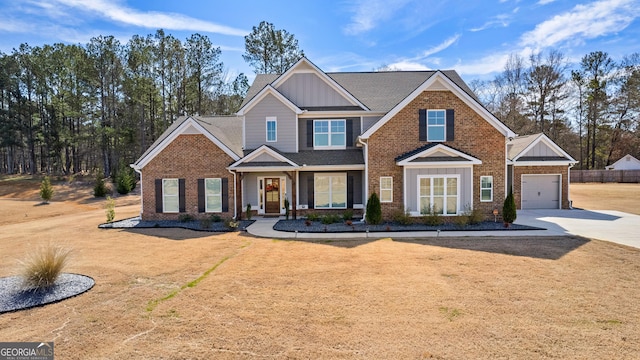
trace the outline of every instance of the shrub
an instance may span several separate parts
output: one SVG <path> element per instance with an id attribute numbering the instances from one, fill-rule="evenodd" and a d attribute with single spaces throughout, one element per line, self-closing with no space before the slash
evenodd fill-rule
<path id="1" fill-rule="evenodd" d="M 471 211 L 470 210 L 466 210 L 458 216 L 454 217 L 452 221 L 457 225 L 460 226 L 465 226 L 469 224 L 470 222 L 470 215 Z"/>
<path id="2" fill-rule="evenodd" d="M 380 224 L 382 221 L 382 217 L 381 206 L 380 201 L 376 193 L 372 193 L 367 202 L 366 213 L 366 222 L 372 224 Z"/>
<path id="3" fill-rule="evenodd" d="M 472 209 L 469 215 L 469 223 L 472 224 L 477 224 L 482 222 L 486 219 L 484 215 L 480 209 Z"/>
<path id="4" fill-rule="evenodd" d="M 188 214 L 182 214 L 178 216 L 178 221 L 181 222 L 186 223 L 184 222 L 189 222 L 194 220 L 194 218 L 192 215 Z"/>
<path id="5" fill-rule="evenodd" d="M 215 223 L 223 221 L 222 220 L 222 219 L 219 215 L 215 214 L 214 214 L 210 216 L 210 220 Z"/>
<path id="6" fill-rule="evenodd" d="M 286 198 L 284 199 L 285 215 L 285 219 L 288 220 L 289 220 L 290 208 L 289 210 L 290 204 L 288 198 Z"/>
<path id="7" fill-rule="evenodd" d="M 106 209 L 107 222 L 109 222 L 109 223 L 113 221 L 115 217 L 115 202 L 111 197 L 107 196 L 106 201 L 107 199 L 105 207 Z"/>
<path id="8" fill-rule="evenodd" d="M 94 192 L 94 197 L 104 197 L 107 195 L 108 191 L 105 184 L 104 179 L 104 178 L 101 172 L 97 173 L 96 177 L 93 190 Z"/>
<path id="9" fill-rule="evenodd" d="M 21 262 L 22 270 L 23 288 L 35 291 L 42 290 L 54 285 L 59 276 L 66 265 L 69 257 L 70 251 L 61 247 L 49 245 L 37 249 Z"/>
<path id="10" fill-rule="evenodd" d="M 211 227 L 212 221 L 211 217 L 205 217 L 200 220 L 200 222 L 201 228 L 205 229 L 209 229 Z"/>
<path id="11" fill-rule="evenodd" d="M 324 215 L 321 220 L 322 224 L 328 225 L 329 224 L 337 223 L 341 221 L 340 217 L 337 215 L 334 214 L 330 215 Z"/>
<path id="12" fill-rule="evenodd" d="M 507 197 L 504 202 L 503 209 L 503 218 L 504 222 L 509 224 L 513 223 L 516 219 L 517 217 L 516 206 L 512 191 L 512 189 L 511 188 Z"/>
<path id="13" fill-rule="evenodd" d="M 342 216 L 343 220 L 347 221 L 348 220 L 352 220 L 353 218 L 353 210 L 349 209 L 348 209 L 344 211 Z"/>
<path id="14" fill-rule="evenodd" d="M 116 179 L 116 189 L 118 193 L 124 195 L 129 193 L 133 189 L 135 182 L 135 178 L 131 174 L 126 168 L 121 168 L 118 172 Z"/>
<path id="15" fill-rule="evenodd" d="M 251 210 L 251 205 L 249 202 L 246 207 L 246 216 L 247 220 L 251 220 L 252 215 Z"/>
<path id="16" fill-rule="evenodd" d="M 50 180 L 48 176 L 45 176 L 41 183 L 40 190 L 40 197 L 42 198 L 44 203 L 48 203 L 51 199 L 53 195 L 53 189 Z"/>
<path id="17" fill-rule="evenodd" d="M 432 226 L 438 226 L 443 224 L 443 221 L 442 216 L 438 211 L 437 207 L 433 206 L 434 207 L 428 206 L 427 208 L 423 209 L 422 213 L 424 214 L 423 216 L 423 220 L 425 224 Z"/>
<path id="18" fill-rule="evenodd" d="M 225 219 L 225 221 L 224 223 L 226 227 L 233 230 L 237 229 L 240 223 L 239 222 L 229 218 L 230 219 Z"/>
<path id="19" fill-rule="evenodd" d="M 392 219 L 393 217 L 393 221 L 401 225 L 409 225 L 413 223 L 413 220 L 408 210 L 403 211 L 401 210 L 396 210 L 393 214 Z"/>
<path id="20" fill-rule="evenodd" d="M 317 221 L 321 218 L 320 217 L 317 213 L 310 213 L 306 215 L 306 218 L 310 221 Z"/>

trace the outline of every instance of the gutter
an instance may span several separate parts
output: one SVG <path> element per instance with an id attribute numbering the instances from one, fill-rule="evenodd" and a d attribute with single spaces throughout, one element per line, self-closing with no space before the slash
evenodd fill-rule
<path id="1" fill-rule="evenodd" d="M 137 173 L 139 174 L 140 178 L 140 196 L 141 200 L 140 217 L 142 218 L 143 211 L 144 207 L 143 205 L 144 199 L 143 192 L 144 190 L 143 185 L 141 168 L 137 165 L 133 164 L 128 165 Z"/>
<path id="2" fill-rule="evenodd" d="M 236 192 L 237 186 L 236 181 L 236 172 L 231 170 L 227 168 L 228 172 L 232 174 L 233 174 L 233 180 L 234 178 L 233 185 L 233 192 L 234 196 L 233 197 L 234 209 L 234 213 L 233 220 L 237 220 L 237 196 Z"/>
<path id="3" fill-rule="evenodd" d="M 365 223 L 367 205 L 368 199 L 368 157 L 367 142 L 362 140 L 361 136 L 357 136 L 357 143 L 363 145 L 364 161 L 364 188 L 365 186 L 364 202 L 363 200 L 364 206 L 363 217 L 361 221 Z"/>

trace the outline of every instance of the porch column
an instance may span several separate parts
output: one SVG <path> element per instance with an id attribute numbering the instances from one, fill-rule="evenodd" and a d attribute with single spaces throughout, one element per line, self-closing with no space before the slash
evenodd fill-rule
<path id="1" fill-rule="evenodd" d="M 235 216 L 237 220 L 241 220 L 242 210 L 243 212 L 242 193 L 242 181 L 244 177 L 244 173 L 240 172 L 236 172 L 236 182 L 235 186 L 236 202 L 238 204 L 235 210 L 236 212 Z"/>
<path id="2" fill-rule="evenodd" d="M 292 192 L 292 197 L 290 205 L 292 208 L 291 212 L 292 216 L 292 219 L 296 220 L 297 208 L 297 195 L 296 186 L 297 188 L 296 181 L 296 173 L 297 172 L 294 171 L 290 172 L 285 172 L 285 173 L 291 182 Z"/>

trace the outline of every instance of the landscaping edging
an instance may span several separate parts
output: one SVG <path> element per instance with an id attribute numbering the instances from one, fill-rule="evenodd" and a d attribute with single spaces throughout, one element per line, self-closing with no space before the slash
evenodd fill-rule
<path id="1" fill-rule="evenodd" d="M 81 294 L 91 289 L 95 284 L 94 279 L 86 275 L 67 273 L 60 275 L 55 284 L 47 289 L 39 290 L 25 290 L 22 286 L 22 278 L 18 276 L 6 277 L 0 278 L 0 314 L 10 312 L 41 306 L 61 301 Z"/>
<path id="2" fill-rule="evenodd" d="M 462 226 L 451 223 L 447 223 L 436 226 L 431 226 L 424 224 L 417 224 L 403 225 L 392 222 L 385 223 L 377 225 L 373 225 L 358 221 L 354 221 L 351 226 L 343 222 L 330 224 L 324 224 L 320 221 L 312 221 L 308 226 L 305 219 L 298 219 L 296 220 L 280 220 L 274 225 L 273 229 L 277 231 L 305 233 L 348 233 L 385 232 L 404 232 L 427 231 L 507 231 L 530 230 L 547 230 L 542 228 L 518 224 L 511 224 L 507 229 L 502 222 L 495 222 L 487 221 L 476 224 Z"/>
<path id="3" fill-rule="evenodd" d="M 201 222 L 197 220 L 183 222 L 175 220 L 144 221 L 139 217 L 135 217 L 107 223 L 101 224 L 97 227 L 104 229 L 115 229 L 138 228 L 180 228 L 197 231 L 210 232 L 222 232 L 245 231 L 247 227 L 255 222 L 255 220 L 240 220 L 237 228 L 230 228 L 225 225 L 224 222 L 212 222 L 208 228 L 203 228 Z"/>

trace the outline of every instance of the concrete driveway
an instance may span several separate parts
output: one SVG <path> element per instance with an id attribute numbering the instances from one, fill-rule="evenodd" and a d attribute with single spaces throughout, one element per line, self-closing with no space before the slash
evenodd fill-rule
<path id="1" fill-rule="evenodd" d="M 640 248 L 640 216 L 617 211 L 595 210 L 584 210 L 575 209 L 571 210 L 519 210 L 516 223 L 549 229 L 545 233 L 561 235 L 571 234 L 589 238 L 609 241 L 633 247 Z"/>

